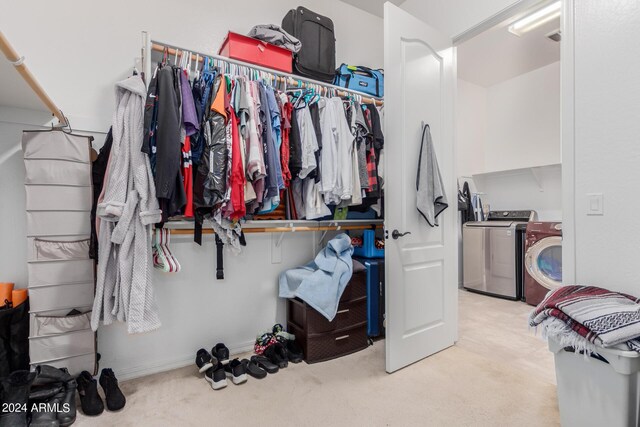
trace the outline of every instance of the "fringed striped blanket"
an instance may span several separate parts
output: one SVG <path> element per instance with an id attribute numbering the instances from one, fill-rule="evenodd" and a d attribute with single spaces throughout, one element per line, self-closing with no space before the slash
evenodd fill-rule
<path id="1" fill-rule="evenodd" d="M 534 309 L 529 318 L 529 324 L 533 327 L 541 326 L 543 336 L 555 338 L 561 345 L 574 347 L 578 351 L 595 352 L 596 347 L 630 349 L 640 352 L 640 299 L 627 295 L 592 286 L 564 286 L 548 293 L 544 300 Z"/>

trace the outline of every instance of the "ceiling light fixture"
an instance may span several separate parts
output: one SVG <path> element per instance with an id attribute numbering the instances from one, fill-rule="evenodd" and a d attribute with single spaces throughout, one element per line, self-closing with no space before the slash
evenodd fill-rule
<path id="1" fill-rule="evenodd" d="M 520 36 L 556 18 L 560 17 L 561 13 L 561 1 L 557 1 L 542 8 L 516 21 L 508 27 L 508 31 L 515 35 Z"/>

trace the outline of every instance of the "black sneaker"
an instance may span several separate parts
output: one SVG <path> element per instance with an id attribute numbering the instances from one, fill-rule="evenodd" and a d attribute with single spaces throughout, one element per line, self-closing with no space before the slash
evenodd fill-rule
<path id="1" fill-rule="evenodd" d="M 126 399 L 118 385 L 118 381 L 112 369 L 106 368 L 102 370 L 99 380 L 100 384 L 104 390 L 107 409 L 110 411 L 117 411 L 122 409 L 126 403 Z"/>
<path id="2" fill-rule="evenodd" d="M 216 358 L 218 361 L 218 363 L 225 365 L 230 362 L 229 361 L 229 350 L 223 343 L 219 343 L 214 347 L 213 347 L 211 352 L 212 356 Z"/>
<path id="3" fill-rule="evenodd" d="M 97 382 L 90 373 L 83 370 L 76 380 L 78 393 L 80 397 L 82 412 L 88 416 L 96 416 L 102 413 L 104 409 L 104 405 L 102 400 L 97 391 Z"/>
<path id="4" fill-rule="evenodd" d="M 231 378 L 233 383 L 237 385 L 246 382 L 247 378 L 245 366 L 236 358 L 226 365 L 224 365 L 224 369 L 227 377 Z"/>
<path id="5" fill-rule="evenodd" d="M 205 380 L 210 381 L 211 386 L 214 390 L 218 390 L 223 388 L 227 386 L 227 383 L 225 369 L 222 364 L 219 363 L 213 367 L 208 369 L 205 373 Z"/>
<path id="6" fill-rule="evenodd" d="M 289 361 L 293 363 L 299 363 L 303 361 L 304 356 L 302 348 L 299 346 L 295 340 L 287 340 L 285 347 L 286 347 L 287 356 Z"/>
<path id="7" fill-rule="evenodd" d="M 213 359 L 212 355 L 205 349 L 202 348 L 197 351 L 197 353 L 195 361 L 200 373 L 202 373 L 206 371 L 214 366 Z"/>

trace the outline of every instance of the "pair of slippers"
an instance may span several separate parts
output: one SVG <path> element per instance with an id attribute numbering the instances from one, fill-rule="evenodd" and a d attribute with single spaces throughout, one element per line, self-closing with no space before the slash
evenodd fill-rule
<path id="1" fill-rule="evenodd" d="M 169 249 L 170 237 L 170 231 L 164 228 L 156 228 L 154 231 L 152 246 L 153 252 L 153 259 L 154 267 L 168 273 L 178 273 L 181 269 L 181 265 Z"/>
<path id="2" fill-rule="evenodd" d="M 278 372 L 279 366 L 273 363 L 272 363 L 270 359 L 264 356 L 255 355 L 248 359 L 243 359 L 241 362 L 245 367 L 246 372 L 253 377 L 258 379 L 262 379 L 266 377 L 267 373 L 274 374 Z"/>

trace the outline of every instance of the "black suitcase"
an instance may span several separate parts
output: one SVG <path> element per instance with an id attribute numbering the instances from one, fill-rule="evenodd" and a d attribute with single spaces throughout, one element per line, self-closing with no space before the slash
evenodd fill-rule
<path id="1" fill-rule="evenodd" d="M 336 64 L 335 55 L 335 44 L 334 25 L 331 19 L 321 15 L 301 6 L 296 9 L 291 9 L 283 19 L 282 24 L 283 29 L 301 41 L 303 48 L 293 57 L 293 69 L 295 74 L 330 83 L 334 80 Z"/>

